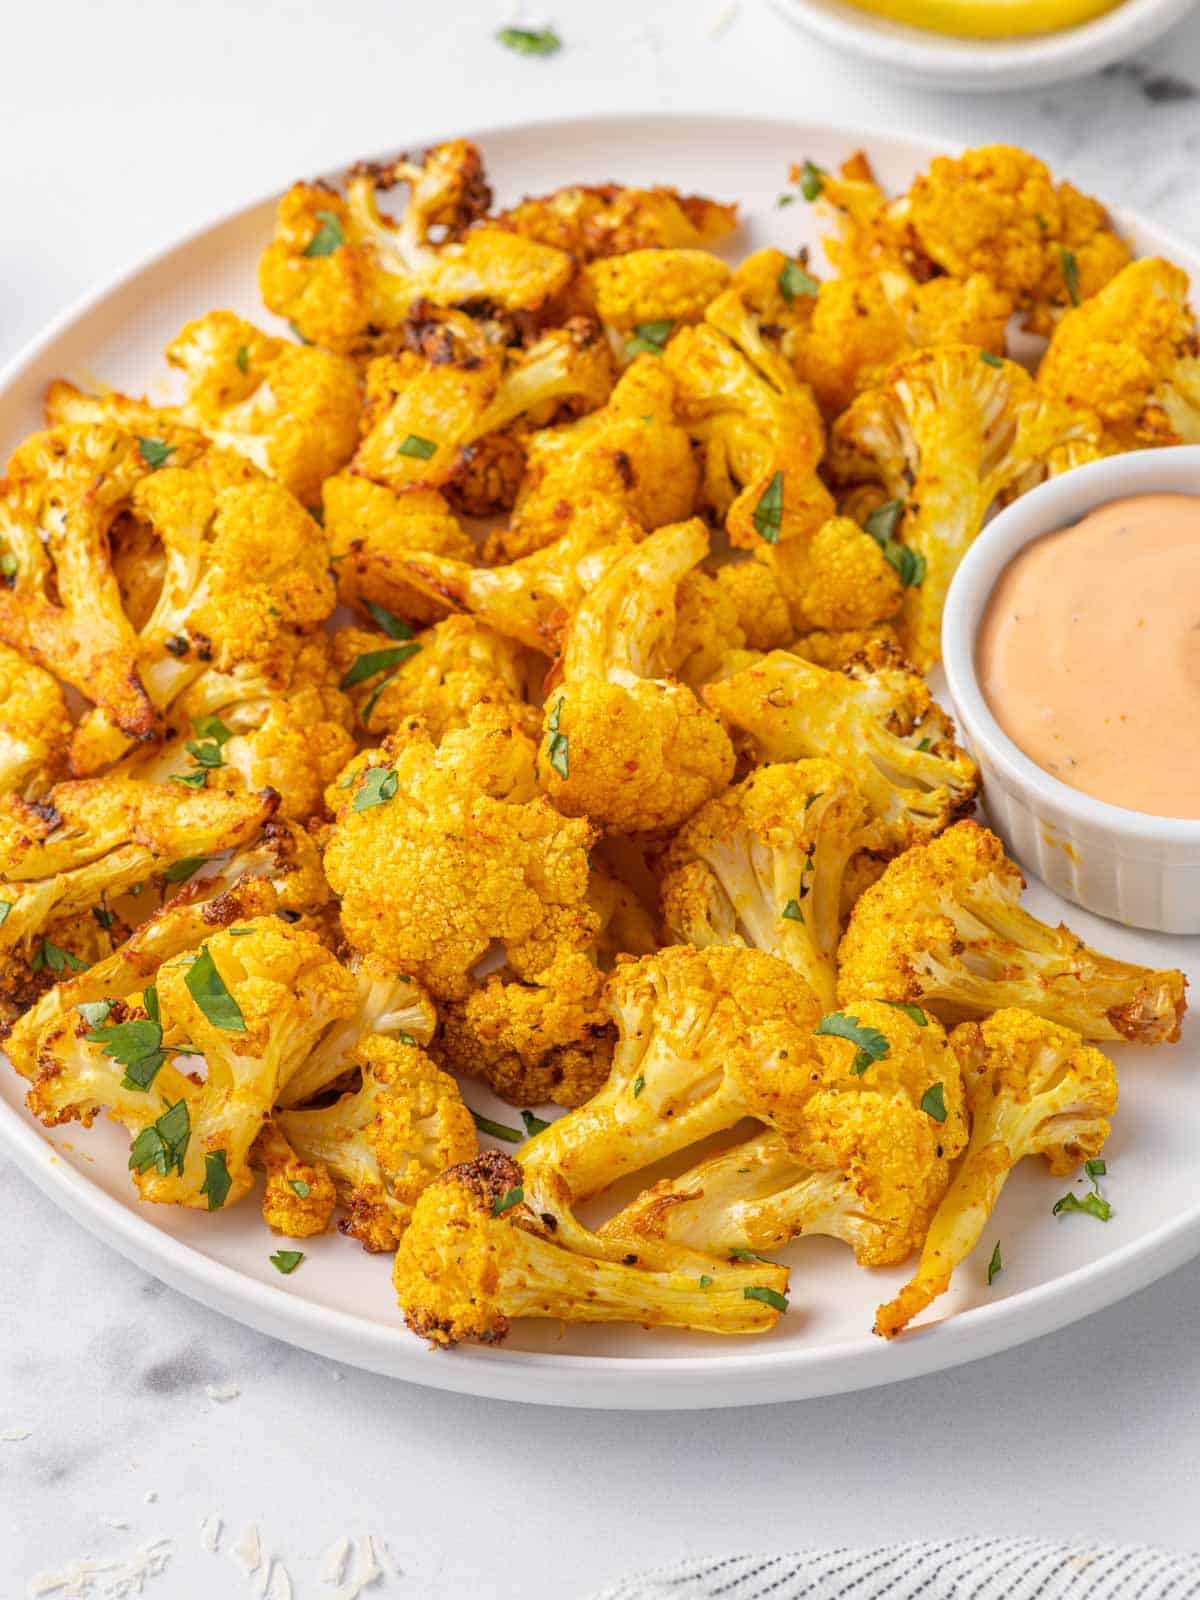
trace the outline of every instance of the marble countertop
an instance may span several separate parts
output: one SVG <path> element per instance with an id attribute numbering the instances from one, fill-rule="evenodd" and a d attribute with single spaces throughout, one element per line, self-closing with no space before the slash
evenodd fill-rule
<path id="1" fill-rule="evenodd" d="M 0 1158 L 0 1595 L 19 1600 L 35 1575 L 86 1555 L 118 1565 L 57 1594 L 104 1595 L 132 1550 L 159 1538 L 166 1571 L 145 1581 L 147 1600 L 261 1594 L 230 1553 L 249 1524 L 278 1559 L 271 1600 L 335 1595 L 320 1577 L 322 1554 L 346 1535 L 371 1535 L 388 1570 L 369 1594 L 496 1600 L 574 1600 L 625 1571 L 700 1549 L 723 1552 L 977 1533 L 1067 1535 L 1194 1546 L 1196 1466 L 1200 1437 L 1200 1263 L 1091 1320 L 1008 1355 L 898 1387 L 766 1410 L 628 1416 L 521 1407 L 436 1393 L 342 1368 L 252 1333 L 190 1302 L 92 1240 Z M 794 31 L 762 0 L 727 7 L 723 0 L 545 0 L 568 46 L 553 62 L 507 58 L 490 41 L 496 24 L 544 15 L 495 1 L 203 0 L 10 7 L 0 147 L 4 224 L 0 231 L 0 357 L 7 357 L 73 297 L 198 219 L 336 160 L 465 126 L 586 111 L 657 108 L 758 111 L 901 129 L 970 143 L 1001 139 L 1027 144 L 1084 187 L 1200 237 L 1200 14 L 1192 16 L 1143 58 L 1079 83 L 1030 93 L 968 98 L 897 88 Z M 222 1520 L 219 1550 L 205 1549 L 203 1518 Z"/>

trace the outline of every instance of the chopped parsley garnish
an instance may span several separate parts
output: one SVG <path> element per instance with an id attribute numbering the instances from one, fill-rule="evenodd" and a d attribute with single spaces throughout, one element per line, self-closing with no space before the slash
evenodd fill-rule
<path id="1" fill-rule="evenodd" d="M 184 882 L 192 876 L 212 858 L 205 856 L 181 858 L 166 868 L 162 875 L 166 883 L 174 884 Z"/>
<path id="2" fill-rule="evenodd" d="M 764 1262 L 768 1264 L 766 1258 L 744 1247 L 732 1247 L 729 1252 L 731 1260 Z"/>
<path id="3" fill-rule="evenodd" d="M 495 1196 L 492 1201 L 491 1211 L 494 1217 L 498 1216 L 524 1201 L 524 1191 L 520 1185 L 509 1190 L 501 1196 Z"/>
<path id="4" fill-rule="evenodd" d="M 819 283 L 796 261 L 788 260 L 778 276 L 777 284 L 785 300 L 790 304 L 798 297 L 816 297 L 819 291 Z"/>
<path id="5" fill-rule="evenodd" d="M 102 1045 L 104 1054 L 125 1068 L 122 1088 L 147 1092 L 168 1055 L 162 1047 L 162 1028 L 157 1018 L 135 1019 L 111 1025 L 105 1019 L 91 1024 L 91 1029 L 86 1036 L 87 1040 Z"/>
<path id="6" fill-rule="evenodd" d="M 281 1249 L 270 1256 L 269 1260 L 281 1274 L 288 1275 L 295 1271 L 305 1258 L 305 1253 L 301 1251 Z"/>
<path id="7" fill-rule="evenodd" d="M 634 327 L 633 335 L 627 342 L 625 351 L 627 358 L 631 359 L 641 353 L 661 355 L 674 327 L 674 321 L 670 319 L 660 319 L 638 324 Z"/>
<path id="8" fill-rule="evenodd" d="M 297 324 L 294 320 L 289 320 L 288 325 L 295 338 L 302 344 L 307 345 L 311 345 L 312 341 L 305 336 Z"/>
<path id="9" fill-rule="evenodd" d="M 195 788 L 205 787 L 207 783 L 207 772 L 203 767 L 194 771 L 183 774 L 170 774 L 169 781 L 178 785 Z"/>
<path id="10" fill-rule="evenodd" d="M 137 436 L 139 452 L 144 460 L 153 471 L 162 467 L 178 448 L 167 444 L 162 439 Z"/>
<path id="11" fill-rule="evenodd" d="M 786 903 L 780 915 L 785 919 L 800 922 L 804 922 L 803 911 L 797 899 L 791 898 Z"/>
<path id="12" fill-rule="evenodd" d="M 782 522 L 783 506 L 783 472 L 777 469 L 760 497 L 753 513 L 752 520 L 757 533 L 769 544 L 778 543 Z"/>
<path id="13" fill-rule="evenodd" d="M 5 551 L 0 556 L 0 573 L 6 578 L 11 578 L 15 576 L 19 566 L 16 556 L 10 551 Z"/>
<path id="14" fill-rule="evenodd" d="M 0 926 L 2 926 L 16 903 L 11 901 L 4 900 L 0 900 Z"/>
<path id="15" fill-rule="evenodd" d="M 1065 248 L 1060 247 L 1059 256 L 1062 274 L 1072 306 L 1078 306 L 1080 301 L 1077 260 L 1073 252 Z"/>
<path id="16" fill-rule="evenodd" d="M 812 202 L 816 200 L 824 190 L 824 174 L 810 159 L 806 159 L 803 164 L 799 181 L 800 191 L 806 201 Z"/>
<path id="17" fill-rule="evenodd" d="M 633 1084 L 633 1098 L 639 1098 L 645 1087 L 645 1079 L 643 1074 L 639 1073 L 636 1077 Z"/>
<path id="18" fill-rule="evenodd" d="M 143 1006 L 149 1018 L 156 1023 L 161 1021 L 160 1006 L 156 986 L 152 984 L 143 989 Z"/>
<path id="19" fill-rule="evenodd" d="M 743 1297 L 748 1300 L 755 1300 L 763 1302 L 782 1314 L 788 1310 L 788 1301 L 786 1296 L 771 1288 L 760 1285 L 754 1285 L 743 1288 Z"/>
<path id="20" fill-rule="evenodd" d="M 538 1117 L 529 1110 L 522 1110 L 520 1114 L 525 1128 L 526 1133 L 530 1138 L 547 1129 L 551 1124 Z"/>
<path id="21" fill-rule="evenodd" d="M 241 373 L 247 374 L 249 366 L 249 346 L 243 345 L 238 348 L 235 358 L 236 365 Z"/>
<path id="22" fill-rule="evenodd" d="M 513 1143 L 523 1143 L 523 1135 L 517 1128 L 498 1123 L 473 1110 L 472 1116 L 478 1131 L 506 1142 Z"/>
<path id="23" fill-rule="evenodd" d="M 305 1180 L 299 1179 L 294 1180 L 288 1180 L 289 1187 L 294 1191 L 299 1198 L 304 1199 L 309 1197 L 311 1190 L 310 1186 Z"/>
<path id="24" fill-rule="evenodd" d="M 162 1176 L 167 1176 L 173 1169 L 182 1175 L 191 1132 L 189 1111 L 186 1101 L 181 1099 L 167 1109 L 156 1122 L 141 1130 L 132 1144 L 128 1168 L 140 1174 L 152 1167 Z"/>
<path id="25" fill-rule="evenodd" d="M 1003 1269 L 1000 1244 L 998 1240 L 994 1247 L 987 1269 L 987 1283 L 989 1288 Z"/>
<path id="26" fill-rule="evenodd" d="M 701 1289 L 707 1289 L 713 1283 L 713 1278 L 709 1275 L 701 1275 L 698 1280 L 698 1284 Z"/>
<path id="27" fill-rule="evenodd" d="M 904 501 L 900 499 L 892 499 L 881 504 L 868 515 L 863 525 L 866 532 L 882 546 L 893 537 L 904 510 Z"/>
<path id="28" fill-rule="evenodd" d="M 382 678 L 373 689 L 364 703 L 361 713 L 361 720 L 364 728 L 369 727 L 370 721 L 380 697 L 386 688 L 396 681 L 399 673 L 391 673 Z M 420 647 L 414 646 L 414 650 Z"/>
<path id="29" fill-rule="evenodd" d="M 1085 1162 L 1084 1167 L 1085 1173 L 1093 1182 L 1100 1177 L 1107 1175 L 1106 1161 L 1100 1157 Z"/>
<path id="30" fill-rule="evenodd" d="M 226 1152 L 222 1150 L 206 1152 L 205 1159 L 205 1179 L 200 1191 L 206 1197 L 208 1210 L 212 1212 L 222 1207 L 232 1186 L 232 1179 L 228 1170 Z"/>
<path id="31" fill-rule="evenodd" d="M 869 514 L 863 525 L 865 530 L 878 544 L 885 558 L 897 572 L 905 589 L 920 587 L 926 571 L 926 561 L 924 556 L 892 537 L 904 511 L 904 501 L 893 499 L 882 504 Z"/>
<path id="32" fill-rule="evenodd" d="M 351 688 L 373 677 L 378 673 L 400 665 L 421 651 L 421 646 L 414 641 L 358 655 L 338 685 L 343 690 Z"/>
<path id="33" fill-rule="evenodd" d="M 213 1026 L 223 1031 L 241 1033 L 247 1032 L 246 1025 L 240 1007 L 228 989 L 218 970 L 207 945 L 202 945 L 199 955 L 185 974 L 184 982 L 197 1006 Z"/>
<path id="34" fill-rule="evenodd" d="M 438 447 L 435 442 L 414 434 L 409 434 L 397 448 L 396 455 L 426 461 L 434 456 Z"/>
<path id="35" fill-rule="evenodd" d="M 1081 1198 L 1072 1192 L 1063 1195 L 1055 1204 L 1053 1208 L 1054 1215 L 1072 1212 L 1083 1212 L 1091 1215 L 1102 1221 L 1108 1221 L 1113 1214 L 1111 1205 L 1094 1189 Z"/>
<path id="36" fill-rule="evenodd" d="M 85 970 L 88 964 L 70 952 L 43 937 L 30 959 L 30 970 L 34 973 L 47 969 L 59 976 L 68 967 L 74 970 Z"/>
<path id="37" fill-rule="evenodd" d="M 991 352 L 984 351 L 979 355 L 982 361 L 990 366 L 997 368 L 1002 368 L 1003 364 L 1003 359 Z"/>
<path id="38" fill-rule="evenodd" d="M 231 927 L 225 930 L 230 936 L 239 937 L 246 936 L 252 934 L 255 930 L 250 927 Z"/>
<path id="39" fill-rule="evenodd" d="M 882 1002 L 894 1008 L 901 1011 L 906 1015 L 917 1025 L 921 1027 L 928 1026 L 928 1017 L 922 1008 L 914 1004 L 899 1001 L 889 1000 Z"/>
<path id="40" fill-rule="evenodd" d="M 933 1120 L 939 1123 L 944 1123 L 947 1117 L 947 1110 L 944 1097 L 944 1085 L 941 1080 L 931 1085 L 925 1092 L 920 1102 L 920 1109 L 924 1112 Z"/>
<path id="41" fill-rule="evenodd" d="M 916 747 L 917 753 L 927 753 L 931 748 L 932 741 L 928 735 L 920 741 Z"/>
<path id="42" fill-rule="evenodd" d="M 326 210 L 316 211 L 314 216 L 322 224 L 302 253 L 308 258 L 330 256 L 334 251 L 344 244 L 344 233 L 339 219 L 336 214 Z"/>
<path id="43" fill-rule="evenodd" d="M 107 1019 L 114 1005 L 113 1001 L 105 999 L 93 1002 L 85 1002 L 78 1004 L 75 1008 L 89 1027 L 94 1029 L 103 1025 Z"/>
<path id="44" fill-rule="evenodd" d="M 410 1046 L 416 1046 L 417 1041 L 411 1034 L 404 1030 L 398 1029 L 394 1036 L 398 1042 Z"/>
<path id="45" fill-rule="evenodd" d="M 323 529 L 325 525 L 325 515 L 323 506 L 319 505 L 316 505 L 307 507 L 309 516 Z M 331 562 L 339 561 L 346 558 L 343 554 L 335 557 L 330 557 Z"/>
<path id="46" fill-rule="evenodd" d="M 114 914 L 105 907 L 95 907 L 92 911 L 93 918 L 100 927 L 106 931 L 110 930 L 114 924 Z"/>
<path id="47" fill-rule="evenodd" d="M 232 731 L 217 716 L 206 716 L 193 720 L 193 730 L 198 738 L 186 743 L 186 750 L 198 767 L 206 769 L 215 769 L 224 766 L 223 747 L 233 736 Z"/>
<path id="48" fill-rule="evenodd" d="M 549 26 L 537 30 L 516 26 L 509 26 L 499 29 L 495 36 L 498 42 L 511 51 L 524 55 L 547 56 L 557 53 L 562 48 L 562 40 L 556 30 Z"/>
<path id="49" fill-rule="evenodd" d="M 352 801 L 351 810 L 357 812 L 386 802 L 394 798 L 398 790 L 398 775 L 393 767 L 371 767 L 366 770 L 363 780 Z"/>
<path id="50" fill-rule="evenodd" d="M 410 625 L 381 605 L 371 602 L 366 602 L 366 609 L 379 628 L 390 638 L 401 641 L 412 640 L 413 630 Z"/>
<path id="51" fill-rule="evenodd" d="M 850 1068 L 851 1074 L 862 1075 L 874 1062 L 889 1056 L 890 1044 L 886 1036 L 877 1029 L 862 1025 L 857 1017 L 843 1012 L 834 1012 L 823 1016 L 814 1031 L 814 1035 L 828 1035 L 846 1039 L 856 1047 L 856 1053 Z"/>
<path id="52" fill-rule="evenodd" d="M 560 721 L 564 698 L 560 695 L 546 724 L 548 736 L 547 747 L 547 758 L 552 769 L 565 780 L 569 777 L 569 739 L 566 733 L 560 731 Z"/>

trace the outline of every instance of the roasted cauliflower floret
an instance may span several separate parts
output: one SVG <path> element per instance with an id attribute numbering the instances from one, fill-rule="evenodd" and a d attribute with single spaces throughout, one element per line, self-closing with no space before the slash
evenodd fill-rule
<path id="1" fill-rule="evenodd" d="M 700 321 L 709 302 L 727 286 L 732 270 L 718 257 L 701 249 L 655 248 L 630 251 L 603 258 L 587 266 L 586 274 L 600 319 L 622 335 L 634 334 L 639 326 L 651 324 L 662 331 L 662 343 L 673 326 Z"/>
<path id="2" fill-rule="evenodd" d="M 417 1046 L 391 1038 L 370 1037 L 354 1053 L 361 1072 L 361 1086 L 325 1107 L 277 1112 L 275 1120 L 287 1141 L 307 1162 L 322 1166 L 332 1175 L 339 1202 L 349 1214 L 338 1226 L 372 1252 L 394 1250 L 409 1222 L 418 1196 L 439 1173 L 476 1155 L 475 1126 L 453 1079 L 443 1072 Z"/>
<path id="3" fill-rule="evenodd" d="M 869 630 L 897 614 L 905 594 L 901 574 L 882 545 L 849 517 L 834 517 L 823 523 L 806 547 L 803 540 L 792 540 L 758 555 L 772 570 L 787 605 L 795 632 Z"/>
<path id="4" fill-rule="evenodd" d="M 323 518 L 340 601 L 369 613 L 375 605 L 416 624 L 431 622 L 446 614 L 447 602 L 413 587 L 405 578 L 402 564 L 409 555 L 423 553 L 471 566 L 476 561 L 476 547 L 441 493 L 435 490 L 408 490 L 398 494 L 384 486 L 350 473 L 337 473 L 326 480 L 322 489 Z"/>
<path id="5" fill-rule="evenodd" d="M 27 800 L 38 799 L 66 775 L 67 753 L 72 725 L 60 685 L 51 674 L 8 647 L 0 643 L 0 794 L 16 794 Z"/>
<path id="6" fill-rule="evenodd" d="M 841 931 L 842 878 L 848 862 L 862 845 L 869 817 L 852 778 L 833 761 L 811 760 L 763 767 L 701 808 L 680 828 L 666 856 L 662 890 L 663 915 L 670 936 L 700 946 L 745 945 L 780 956 L 802 975 L 826 1007 L 833 1007 L 836 991 L 836 953 Z"/>
<path id="7" fill-rule="evenodd" d="M 1011 1170 L 1025 1156 L 1042 1155 L 1052 1173 L 1064 1175 L 1102 1151 L 1119 1096 L 1113 1062 L 1071 1030 L 1018 1008 L 1004 1008 L 982 1022 L 963 1023 L 950 1037 L 961 1066 L 971 1112 L 971 1135 L 967 1151 L 929 1227 L 916 1274 L 895 1299 L 879 1308 L 874 1331 L 890 1339 L 948 1288 L 954 1271 L 976 1245 Z"/>
<path id="8" fill-rule="evenodd" d="M 1051 399 L 1095 413 L 1103 424 L 1103 443 L 1110 451 L 1200 442 L 1200 346 L 1195 319 L 1187 303 L 1188 274 L 1159 257 L 1132 262 L 1095 295 L 1062 317 L 1038 368 L 1037 387 Z"/>
<path id="9" fill-rule="evenodd" d="M 636 961 L 619 964 L 608 982 L 608 1005 L 619 1033 L 609 1078 L 597 1094 L 524 1144 L 518 1155 L 538 1194 L 543 1174 L 553 1173 L 565 1181 L 573 1201 L 580 1202 L 618 1180 L 752 1115 L 789 1132 L 821 1079 L 814 1031 L 822 1010 L 820 1000 L 803 978 L 776 957 L 751 949 L 674 946 Z"/>
<path id="10" fill-rule="evenodd" d="M 409 1327 L 436 1346 L 448 1347 L 467 1339 L 493 1344 L 504 1340 L 512 1320 L 528 1317 L 577 1322 L 627 1321 L 648 1325 L 691 1327 L 714 1333 L 766 1332 L 786 1308 L 787 1269 L 760 1262 L 727 1262 L 684 1250 L 647 1246 L 648 1260 L 633 1258 L 622 1240 L 611 1245 L 584 1230 L 563 1210 L 541 1214 L 526 1200 L 522 1167 L 504 1155 L 490 1151 L 441 1175 L 420 1197 L 397 1253 L 392 1278 Z"/>
<path id="11" fill-rule="evenodd" d="M 761 760 L 790 761 L 819 756 L 834 760 L 848 771 L 880 826 L 879 848 L 901 849 L 944 828 L 972 806 L 979 781 L 975 764 L 954 742 L 954 725 L 931 697 L 927 686 L 892 646 L 880 643 L 861 653 L 844 672 L 830 671 L 786 652 L 777 652 L 705 687 L 704 699 L 733 728 L 751 736 Z"/>
<path id="12" fill-rule="evenodd" d="M 307 506 L 319 504 L 323 479 L 347 464 L 358 442 L 360 401 L 358 371 L 352 362 L 330 352 L 272 337 L 230 311 L 214 311 L 186 325 L 166 349 L 168 362 L 185 373 L 186 397 L 181 405 L 157 407 L 116 394 L 86 395 L 67 382 L 52 382 L 45 397 L 48 424 L 111 421 L 134 432 L 154 435 L 165 421 L 196 429 L 218 447 L 242 455 L 266 475 L 277 480 Z"/>
<path id="13" fill-rule="evenodd" d="M 611 184 L 599 186 L 568 186 L 539 197 L 530 197 L 495 218 L 497 225 L 556 248 L 586 262 L 636 250 L 708 248 L 728 235 L 737 225 L 737 207 L 697 195 L 682 195 L 672 188 L 637 189 Z"/>
<path id="14" fill-rule="evenodd" d="M 879 482 L 892 498 L 892 526 L 900 535 L 901 576 L 906 580 L 901 628 L 907 652 L 922 672 L 940 659 L 941 618 L 951 578 L 1000 495 L 1024 488 L 1051 469 L 1056 451 L 1098 451 L 1099 425 L 1092 415 L 1044 398 L 1023 368 L 966 345 L 948 345 L 919 353 L 894 367 L 881 387 L 862 393 L 836 423 L 831 436 L 830 469 L 841 483 Z"/>
<path id="15" fill-rule="evenodd" d="M 472 726 L 449 733 L 437 749 L 420 728 L 395 735 L 351 764 L 328 798 L 337 818 L 325 851 L 325 871 L 341 901 L 342 925 L 352 946 L 420 979 L 439 998 L 463 998 L 469 991 L 469 972 L 496 940 L 504 943 L 510 963 L 522 977 L 535 978 L 563 951 L 586 948 L 599 922 L 587 903 L 589 824 L 559 816 L 547 800 L 523 788 L 514 792 L 506 774 L 495 798 L 480 777 L 487 754 Z"/>
<path id="16" fill-rule="evenodd" d="M 296 184 L 280 200 L 274 236 L 260 260 L 259 285 L 267 308 L 291 321 L 302 338 L 345 354 L 369 349 L 379 332 L 401 324 L 416 301 L 426 300 L 439 307 L 483 302 L 507 313 L 539 311 L 568 285 L 575 269 L 571 258 L 562 251 L 493 226 L 471 227 L 491 203 L 478 149 L 463 139 L 434 146 L 419 165 L 402 158 L 384 166 L 357 166 L 348 177 L 345 197 L 321 184 Z M 409 184 L 408 204 L 397 222 L 380 213 L 377 196 L 399 183 Z M 434 229 L 444 231 L 445 241 L 435 242 Z"/>
<path id="17" fill-rule="evenodd" d="M 678 1178 L 659 1181 L 603 1226 L 602 1235 L 637 1239 L 643 1236 L 720 1252 L 779 1250 L 797 1235 L 830 1235 L 852 1246 L 859 1265 L 882 1266 L 905 1260 L 921 1244 L 932 1213 L 946 1191 L 952 1164 L 967 1142 L 968 1126 L 960 1067 L 938 1023 L 914 1006 L 910 1014 L 879 1002 L 864 1002 L 837 1019 L 871 1043 L 869 1066 L 860 1072 L 857 1045 L 849 1038 L 824 1033 L 820 1039 L 827 1079 L 808 1101 L 794 1132 L 764 1131 L 705 1160 Z"/>
<path id="18" fill-rule="evenodd" d="M 671 672 L 694 690 L 723 671 L 732 654 L 743 652 L 746 642 L 745 634 L 740 624 L 736 602 L 714 574 L 700 568 L 694 568 L 680 579 L 675 598 L 675 626 L 665 653 L 666 664 Z"/>
<path id="19" fill-rule="evenodd" d="M 746 647 L 755 651 L 767 651 L 787 646 L 795 634 L 786 601 L 773 571 L 758 560 L 745 559 L 721 565 L 714 575 L 718 585 L 734 604 L 738 628 L 743 632 Z"/>
<path id="20" fill-rule="evenodd" d="M 667 677 L 667 654 L 674 628 L 676 589 L 681 580 L 708 552 L 708 535 L 699 520 L 660 529 L 614 563 L 580 603 L 568 627 L 556 686 L 548 691 L 538 763 L 540 781 L 558 809 L 619 832 L 646 833 L 670 829 L 728 783 L 733 771 L 733 749 L 716 719 L 701 706 L 690 689 Z"/>
<path id="21" fill-rule="evenodd" d="M 788 647 L 791 654 L 829 670 L 843 672 L 856 665 L 856 659 L 864 652 L 872 652 L 883 646 L 895 651 L 897 657 L 902 657 L 899 635 L 892 623 L 879 623 L 865 629 L 837 630 L 817 630 L 797 635 Z"/>
<path id="22" fill-rule="evenodd" d="M 267 1119 L 252 1148 L 251 1160 L 266 1171 L 262 1204 L 263 1219 L 273 1232 L 295 1238 L 313 1237 L 327 1231 L 331 1223 L 337 1199 L 334 1183 L 324 1163 L 311 1163 L 299 1157 L 273 1119 Z"/>
<path id="23" fill-rule="evenodd" d="M 993 833 L 966 819 L 936 839 L 899 856 L 857 902 L 839 952 L 839 996 L 868 996 L 922 1004 L 948 1023 L 1017 1005 L 1093 1039 L 1159 1043 L 1178 1039 L 1187 982 L 1178 970 L 1155 971 L 1098 954 L 1065 927 L 1051 928 L 1018 906 L 1024 879 Z"/>

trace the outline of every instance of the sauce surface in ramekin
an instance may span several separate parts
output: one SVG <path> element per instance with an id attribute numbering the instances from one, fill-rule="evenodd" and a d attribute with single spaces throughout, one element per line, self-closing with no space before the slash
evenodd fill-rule
<path id="1" fill-rule="evenodd" d="M 989 599 L 977 645 L 977 672 L 984 697 L 1004 732 L 1037 765 L 1078 790 L 1121 807 L 1161 817 L 1200 819 L 1200 495 L 1146 494 L 1110 502 L 1073 525 L 1045 535 L 1026 546 L 1002 573 Z"/>

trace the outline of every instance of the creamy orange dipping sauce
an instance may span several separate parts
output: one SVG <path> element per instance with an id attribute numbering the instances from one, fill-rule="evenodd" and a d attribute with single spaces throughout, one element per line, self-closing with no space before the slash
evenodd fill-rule
<path id="1" fill-rule="evenodd" d="M 1038 766 L 1084 793 L 1126 808 L 1163 817 L 1200 819 L 1200 497 L 1157 493 L 1118 500 L 1028 545 L 1003 572 L 989 600 L 977 647 L 977 670 L 984 697 L 1004 731 Z"/>

